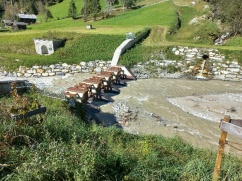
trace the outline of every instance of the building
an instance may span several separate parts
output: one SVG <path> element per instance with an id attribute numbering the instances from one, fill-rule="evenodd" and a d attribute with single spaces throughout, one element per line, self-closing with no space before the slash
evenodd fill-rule
<path id="1" fill-rule="evenodd" d="M 48 40 L 42 39 L 34 39 L 35 46 L 36 52 L 37 54 L 44 55 L 50 55 L 54 53 L 54 51 L 61 47 L 63 47 L 65 43 L 65 40 L 63 39 Z"/>
<path id="2" fill-rule="evenodd" d="M 36 23 L 37 17 L 36 15 L 32 14 L 17 14 L 18 20 L 18 21 L 23 22 L 30 24 Z"/>
<path id="3" fill-rule="evenodd" d="M 13 22 L 12 26 L 12 30 L 25 30 L 27 27 L 27 23 L 23 22 Z"/>
<path id="4" fill-rule="evenodd" d="M 2 20 L 1 22 L 3 23 L 4 27 L 12 26 L 13 22 L 12 20 Z"/>

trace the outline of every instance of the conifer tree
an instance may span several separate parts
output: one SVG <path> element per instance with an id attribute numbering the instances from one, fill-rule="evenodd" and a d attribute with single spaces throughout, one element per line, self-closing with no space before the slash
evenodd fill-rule
<path id="1" fill-rule="evenodd" d="M 69 4 L 68 15 L 68 16 L 74 18 L 72 19 L 76 18 L 77 14 L 77 8 L 75 3 L 74 0 L 71 0 Z"/>

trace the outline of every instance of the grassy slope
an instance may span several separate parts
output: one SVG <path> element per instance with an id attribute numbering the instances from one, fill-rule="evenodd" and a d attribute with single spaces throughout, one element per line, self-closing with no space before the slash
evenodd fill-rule
<path id="1" fill-rule="evenodd" d="M 227 42 L 228 46 L 224 46 L 216 47 L 205 42 L 201 43 L 193 41 L 193 38 L 196 34 L 197 29 L 203 25 L 188 25 L 189 21 L 196 16 L 201 16 L 208 11 L 204 8 L 204 2 L 200 2 L 195 7 L 187 6 L 174 6 L 177 5 L 186 5 L 190 3 L 190 0 L 183 1 L 179 0 L 171 1 L 167 1 L 163 2 L 154 0 L 139 1 L 139 6 L 147 5 L 142 8 L 131 11 L 123 12 L 115 17 L 94 22 L 85 22 L 81 19 L 73 20 L 71 18 L 67 18 L 59 20 L 53 20 L 50 22 L 37 24 L 29 26 L 27 31 L 4 33 L 0 33 L 0 42 L 5 43 L 0 49 L 0 55 L 2 60 L 17 59 L 32 61 L 32 66 L 35 62 L 34 60 L 44 59 L 43 63 L 48 62 L 54 63 L 59 61 L 59 58 L 55 60 L 55 56 L 45 57 L 41 58 L 41 56 L 35 55 L 34 45 L 32 39 L 42 33 L 56 32 L 63 33 L 67 36 L 69 32 L 92 34 L 124 35 L 128 32 L 137 32 L 148 26 L 152 28 L 151 34 L 142 44 L 143 46 L 156 47 L 172 46 L 177 45 L 186 46 L 205 47 L 218 48 L 226 50 L 242 50 L 242 47 L 240 46 L 241 38 L 234 38 Z M 66 0 L 61 3 L 54 6 L 50 7 L 54 17 L 60 16 L 64 17 L 68 8 L 69 1 Z M 172 24 L 176 23 L 177 19 L 175 12 L 176 11 L 180 13 L 182 21 L 182 25 L 177 34 L 167 37 L 167 32 Z M 88 23 L 91 23 L 95 29 L 87 30 L 84 26 Z M 76 1 L 77 7 L 81 7 L 81 1 Z M 98 57 L 100 56 L 97 50 L 94 54 Z M 1 61 L 1 65 L 4 65 L 7 61 Z M 18 62 L 15 66 L 19 65 L 22 62 Z M 74 41 L 69 41 L 68 43 L 74 43 Z M 73 52 L 78 52 L 74 48 Z M 101 4 L 105 4 L 103 0 Z M 71 57 L 75 57 L 74 53 Z"/>
<path id="2" fill-rule="evenodd" d="M 195 148 L 188 144 L 178 137 L 170 138 L 165 138 L 161 136 L 141 136 L 129 134 L 119 129 L 113 127 L 105 128 L 98 126 L 85 123 L 80 117 L 84 117 L 83 112 L 70 109 L 68 105 L 56 99 L 51 99 L 38 94 L 37 98 L 42 105 L 47 106 L 47 111 L 43 116 L 43 122 L 38 124 L 34 116 L 28 121 L 23 121 L 22 124 L 17 124 L 5 117 L 3 113 L 6 107 L 11 107 L 11 98 L 0 98 L 0 148 L 1 152 L 0 157 L 1 168 L 0 173 L 0 178 L 10 180 L 106 180 L 174 180 L 187 181 L 212 180 L 212 176 L 216 157 L 215 153 L 208 150 L 203 150 Z M 242 172 L 241 161 L 229 155 L 224 155 L 220 175 L 222 179 L 235 180 L 240 180 Z"/>

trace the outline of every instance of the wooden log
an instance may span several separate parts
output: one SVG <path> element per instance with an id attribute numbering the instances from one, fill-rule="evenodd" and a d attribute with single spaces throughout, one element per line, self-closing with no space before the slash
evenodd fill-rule
<path id="1" fill-rule="evenodd" d="M 230 123 L 229 123 L 223 120 L 222 119 L 220 126 L 220 128 L 221 130 L 233 135 L 237 136 L 241 138 L 242 138 L 242 127 L 240 125 L 242 124 L 239 122 L 242 122 L 241 120 L 238 121 L 237 119 L 236 122 L 233 122 L 232 119 Z"/>
<path id="2" fill-rule="evenodd" d="M 40 107 L 40 108 L 29 111 L 27 113 L 23 114 L 13 114 L 11 115 L 12 119 L 16 120 L 16 121 L 20 120 L 24 118 L 30 117 L 38 114 L 45 113 L 46 111 L 46 107 Z"/>
<path id="3" fill-rule="evenodd" d="M 222 158 L 223 154 L 226 141 L 227 133 L 227 132 L 222 130 L 221 136 L 219 140 L 219 147 L 218 149 L 216 161 L 213 175 L 213 179 L 211 180 L 216 181 L 219 179 L 219 174 L 221 166 Z M 226 116 L 228 115 L 224 116 L 224 121 L 228 123 L 229 121 L 230 123 L 230 116 Z"/>

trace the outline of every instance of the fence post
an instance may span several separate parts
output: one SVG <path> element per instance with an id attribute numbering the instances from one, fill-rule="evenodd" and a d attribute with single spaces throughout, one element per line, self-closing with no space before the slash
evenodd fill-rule
<path id="1" fill-rule="evenodd" d="M 223 154 L 226 141 L 227 134 L 228 133 L 222 130 L 221 136 L 219 140 L 219 147 L 218 149 L 216 161 L 214 170 L 213 179 L 211 180 L 216 181 L 219 179 L 219 175 L 221 164 Z M 230 116 L 226 115 L 224 117 L 224 121 L 229 122 L 230 120 Z"/>

